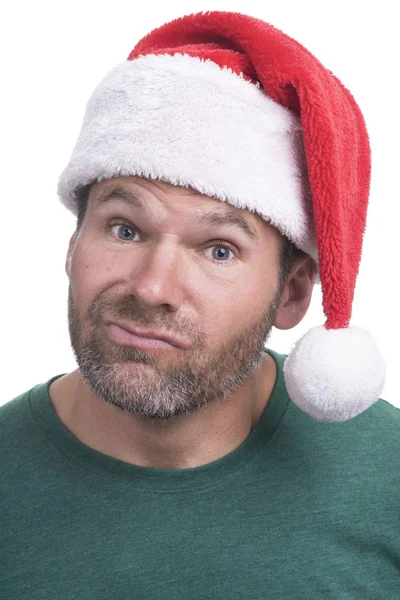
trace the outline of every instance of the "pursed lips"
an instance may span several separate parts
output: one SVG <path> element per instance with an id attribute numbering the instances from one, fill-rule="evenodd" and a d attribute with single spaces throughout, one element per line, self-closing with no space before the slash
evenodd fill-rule
<path id="1" fill-rule="evenodd" d="M 175 347 L 187 349 L 191 347 L 191 342 L 182 339 L 177 337 L 170 333 L 158 332 L 148 329 L 138 327 L 138 328 L 132 326 L 127 324 L 115 321 L 111 321 L 106 324 L 109 325 L 115 325 L 123 329 L 129 333 L 140 338 L 158 340 L 165 342 Z"/>

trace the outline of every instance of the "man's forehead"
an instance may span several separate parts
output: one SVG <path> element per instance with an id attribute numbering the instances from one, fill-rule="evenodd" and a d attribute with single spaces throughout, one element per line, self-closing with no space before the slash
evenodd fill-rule
<path id="1" fill-rule="evenodd" d="M 133 187 L 140 192 L 141 189 L 153 192 L 154 188 L 158 188 L 161 192 L 168 195 L 185 196 L 196 196 L 199 200 L 203 199 L 205 201 L 222 203 L 218 198 L 201 193 L 191 186 L 183 186 L 178 184 L 174 184 L 166 181 L 138 176 L 121 176 L 94 183 L 91 188 L 94 194 L 97 195 L 110 188 L 117 187 L 121 188 L 126 187 Z"/>
<path id="2" fill-rule="evenodd" d="M 149 189 L 145 182 L 149 182 L 159 188 L 163 187 L 167 194 L 191 196 L 195 195 L 200 200 L 204 200 L 203 210 L 193 212 L 189 219 L 194 218 L 198 226 L 232 226 L 239 229 L 251 240 L 257 243 L 262 235 L 259 225 L 257 228 L 257 221 L 269 225 L 260 216 L 245 209 L 240 209 L 216 198 L 202 194 L 192 188 L 186 188 L 169 183 L 151 180 L 144 180 L 143 178 L 121 177 L 94 184 L 93 189 L 92 200 L 94 209 L 116 200 L 121 201 L 143 212 L 148 212 L 148 201 L 141 192 L 140 185 L 132 185 L 139 179 L 145 188 Z M 185 194 L 179 193 L 184 190 Z"/>
<path id="3" fill-rule="evenodd" d="M 144 188 L 149 192 L 153 186 L 159 188 L 164 194 L 179 196 L 195 196 L 196 201 L 203 201 L 204 209 L 219 211 L 222 213 L 227 213 L 243 215 L 246 219 L 255 224 L 258 222 L 266 223 L 262 217 L 255 212 L 242 208 L 236 207 L 214 196 L 210 196 L 201 192 L 190 186 L 185 187 L 177 184 L 173 184 L 169 182 L 136 176 L 121 176 L 123 177 L 114 178 L 95 183 L 91 187 L 90 194 L 95 200 L 95 205 L 99 199 L 112 199 L 114 192 L 117 192 L 116 197 L 120 195 L 118 192 L 129 191 L 129 187 L 134 195 L 140 199 L 141 193 L 145 194 Z"/>

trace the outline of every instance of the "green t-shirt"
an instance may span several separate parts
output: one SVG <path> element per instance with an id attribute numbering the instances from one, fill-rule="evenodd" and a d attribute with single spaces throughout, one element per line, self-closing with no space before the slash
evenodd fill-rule
<path id="1" fill-rule="evenodd" d="M 0 407 L 1 515 L 0 540 L 0 600 L 187 600 L 304 600 L 325 599 L 400 600 L 400 410 L 382 399 L 357 417 L 342 423 L 320 423 L 304 413 L 291 402 L 285 389 L 282 368 L 286 356 L 268 350 L 278 364 L 278 377 L 271 397 L 256 427 L 236 450 L 209 464 L 189 469 L 158 469 L 133 465 L 93 450 L 74 437 L 58 418 L 48 395 L 49 384 L 60 375 L 38 385 Z"/>

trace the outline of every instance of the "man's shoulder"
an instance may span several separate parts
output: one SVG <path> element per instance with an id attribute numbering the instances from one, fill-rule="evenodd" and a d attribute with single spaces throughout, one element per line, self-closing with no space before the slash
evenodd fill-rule
<path id="1" fill-rule="evenodd" d="M 389 415 L 388 414 L 392 416 L 396 419 L 400 420 L 400 407 L 382 398 L 381 398 L 372 406 L 376 406 L 376 409 L 380 411 L 380 412 L 385 415 Z"/>
<path id="2" fill-rule="evenodd" d="M 8 422 L 25 410 L 27 405 L 28 399 L 31 392 L 36 386 L 21 393 L 17 396 L 7 401 L 0 406 L 0 426 L 7 421 Z"/>
<path id="3" fill-rule="evenodd" d="M 333 434 L 338 436 L 342 441 L 345 448 L 352 448 L 353 452 L 360 456 L 365 452 L 365 458 L 371 451 L 375 458 L 378 453 L 381 457 L 385 456 L 391 464 L 400 462 L 400 409 L 383 398 L 380 398 L 363 412 L 348 420 L 341 423 L 333 423 L 334 427 L 331 429 Z"/>
<path id="4" fill-rule="evenodd" d="M 28 427 L 32 417 L 30 405 L 30 398 L 33 393 L 44 393 L 47 383 L 40 383 L 10 399 L 0 406 L 0 449 L 5 445 L 9 447 L 10 442 L 14 439 L 18 442 L 18 435 L 22 435 Z"/>
<path id="5" fill-rule="evenodd" d="M 365 415 L 365 419 L 387 431 L 399 432 L 400 424 L 400 408 L 386 400 L 380 397 L 373 405 L 362 414 Z"/>

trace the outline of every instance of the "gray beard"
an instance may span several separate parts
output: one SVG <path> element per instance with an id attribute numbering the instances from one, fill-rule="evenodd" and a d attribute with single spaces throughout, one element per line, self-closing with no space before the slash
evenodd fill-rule
<path id="1" fill-rule="evenodd" d="M 225 342 L 212 352 L 204 350 L 204 338 L 199 337 L 190 350 L 180 350 L 182 363 L 169 365 L 151 352 L 142 351 L 134 347 L 120 346 L 112 342 L 107 336 L 103 322 L 106 311 L 101 298 L 95 299 L 84 319 L 79 317 L 69 285 L 68 302 L 68 321 L 71 344 L 82 378 L 93 394 L 119 410 L 131 413 L 141 419 L 163 421 L 187 415 L 228 396 L 243 384 L 259 367 L 266 355 L 265 345 L 270 335 L 282 295 L 279 291 L 264 315 L 253 325 L 242 331 L 237 331 Z M 129 322 L 144 323 L 136 318 L 132 298 L 122 299 L 118 316 L 114 306 L 115 316 Z"/>

